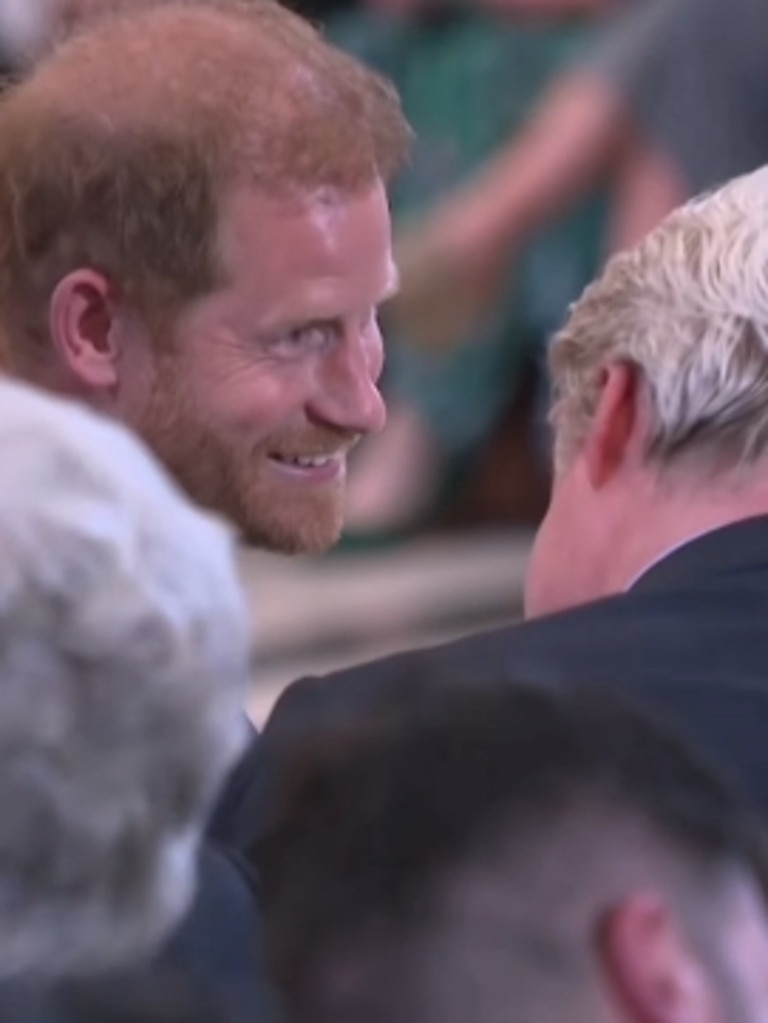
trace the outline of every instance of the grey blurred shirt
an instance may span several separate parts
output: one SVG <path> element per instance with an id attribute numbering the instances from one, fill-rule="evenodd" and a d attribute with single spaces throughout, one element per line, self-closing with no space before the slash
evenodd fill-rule
<path id="1" fill-rule="evenodd" d="M 587 53 L 583 65 L 613 85 L 624 97 L 637 122 L 655 144 L 677 161 L 694 193 L 768 162 L 768 0 L 635 0 L 630 9 L 614 17 Z"/>

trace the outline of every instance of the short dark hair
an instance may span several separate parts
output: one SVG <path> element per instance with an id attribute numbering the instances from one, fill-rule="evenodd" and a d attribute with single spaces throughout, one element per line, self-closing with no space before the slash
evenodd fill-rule
<path id="1" fill-rule="evenodd" d="M 265 887 L 268 937 L 275 979 L 300 1019 L 324 1017 L 313 1001 L 332 953 L 374 923 L 396 944 L 413 936 L 440 909 L 434 903 L 441 879 L 503 836 L 504 848 L 555 823 L 568 810 L 597 806 L 601 826 L 618 816 L 638 821 L 660 846 L 703 875 L 733 865 L 745 868 L 764 884 L 763 830 L 751 808 L 679 740 L 642 711 L 609 692 L 593 689 L 572 690 L 504 684 L 434 686 L 434 681 L 400 677 L 366 713 L 365 719 L 296 753 L 292 763 L 284 763 L 274 817 L 255 854 Z"/>

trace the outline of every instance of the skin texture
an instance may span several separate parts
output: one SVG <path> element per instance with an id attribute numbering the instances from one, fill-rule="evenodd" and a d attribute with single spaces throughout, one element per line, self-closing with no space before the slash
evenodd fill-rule
<path id="1" fill-rule="evenodd" d="M 196 500 L 224 511 L 243 526 L 251 541 L 287 552 L 323 550 L 338 538 L 342 525 L 347 453 L 361 435 L 382 429 L 386 412 L 376 384 L 383 366 L 383 345 L 376 318 L 377 308 L 395 286 L 395 273 L 391 255 L 389 214 L 383 187 L 379 184 L 352 198 L 317 194 L 290 201 L 275 200 L 249 189 L 234 193 L 224 212 L 222 247 L 228 282 L 187 309 L 177 325 L 171 354 L 156 361 L 149 401 L 138 417 L 137 428 Z M 321 459 L 315 465 L 297 465 L 296 459 Z"/>

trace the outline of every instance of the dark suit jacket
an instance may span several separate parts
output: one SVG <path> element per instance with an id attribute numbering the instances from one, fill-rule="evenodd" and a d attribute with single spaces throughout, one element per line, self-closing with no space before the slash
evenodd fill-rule
<path id="1" fill-rule="evenodd" d="M 260 764 L 261 753 L 258 733 L 252 728 L 250 745 L 231 775 L 211 819 L 200 856 L 198 890 L 190 911 L 152 964 L 119 977 L 106 977 L 93 987 L 96 995 L 106 990 L 119 994 L 140 987 L 150 996 L 154 985 L 161 992 L 169 980 L 208 1013 L 205 1017 L 220 1023 L 271 1023 L 275 1016 L 274 996 L 267 982 L 264 957 L 263 928 L 257 877 L 242 854 L 251 833 L 244 799 L 253 799 L 261 779 Z M 77 987 L 75 1001 L 67 992 L 62 1000 L 67 1006 L 62 1023 L 79 1023 L 80 1007 L 88 1002 L 88 984 Z"/>
<path id="2" fill-rule="evenodd" d="M 434 678 L 437 685 L 474 680 L 605 685 L 633 696 L 668 720 L 733 778 L 742 783 L 761 809 L 768 814 L 768 517 L 759 517 L 716 530 L 681 547 L 648 570 L 628 592 L 545 618 L 489 631 L 443 645 L 394 656 L 317 679 L 307 679 L 294 684 L 281 697 L 262 735 L 262 752 L 271 774 L 280 769 L 280 761 L 298 743 L 335 723 L 352 720 L 389 680 L 417 675 Z M 249 816 L 253 822 L 264 813 L 255 798 Z"/>

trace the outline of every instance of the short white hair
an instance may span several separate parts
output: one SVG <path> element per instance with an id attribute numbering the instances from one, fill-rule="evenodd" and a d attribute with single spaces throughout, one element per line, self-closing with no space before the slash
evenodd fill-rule
<path id="1" fill-rule="evenodd" d="M 219 521 L 191 505 L 133 436 L 122 427 L 77 406 L 4 379 L 0 381 L 0 868 L 0 975 L 75 975 L 123 964 L 150 952 L 187 907 L 194 891 L 198 840 L 213 799 L 245 740 L 244 704 L 249 676 L 249 618 L 236 572 L 233 533 Z"/>
<path id="2" fill-rule="evenodd" d="M 602 275 L 573 307 L 564 328 L 555 336 L 550 354 L 554 396 L 552 418 L 556 434 L 556 461 L 567 462 L 583 441 L 599 397 L 602 370 L 611 363 L 623 361 L 637 365 L 645 379 L 656 419 L 647 454 L 664 464 L 682 454 L 699 453 L 715 468 L 736 468 L 753 463 L 768 452 L 768 166 L 693 200 L 673 213 L 633 249 L 613 256 Z"/>

